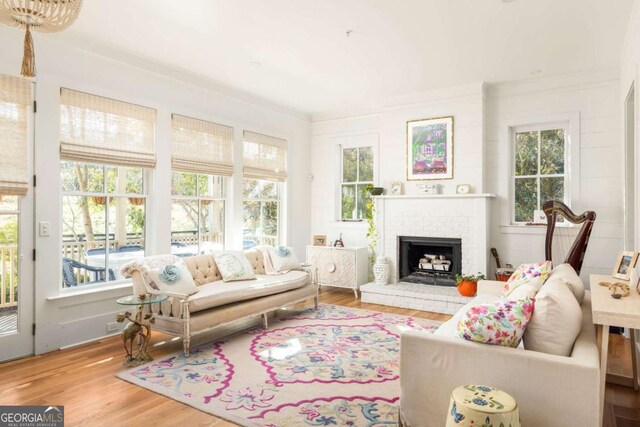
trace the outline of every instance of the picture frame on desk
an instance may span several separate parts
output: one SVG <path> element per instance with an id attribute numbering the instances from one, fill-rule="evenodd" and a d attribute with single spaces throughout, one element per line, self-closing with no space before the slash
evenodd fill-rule
<path id="1" fill-rule="evenodd" d="M 312 246 L 323 247 L 327 246 L 327 235 L 313 235 L 312 238 Z"/>
<path id="2" fill-rule="evenodd" d="M 636 265 L 639 253 L 631 251 L 622 251 L 619 255 L 616 262 L 612 275 L 613 278 L 619 279 L 625 281 L 629 281 L 631 278 L 632 272 Z"/>

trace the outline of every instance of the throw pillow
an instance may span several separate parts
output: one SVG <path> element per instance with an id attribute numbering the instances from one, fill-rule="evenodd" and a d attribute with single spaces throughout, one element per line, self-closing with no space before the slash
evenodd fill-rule
<path id="1" fill-rule="evenodd" d="M 521 340 L 534 309 L 534 299 L 527 298 L 522 300 L 506 300 L 502 299 L 491 303 L 481 304 L 469 308 L 458 324 L 458 335 L 469 341 L 517 348 Z"/>
<path id="2" fill-rule="evenodd" d="M 269 247 L 269 252 L 274 269 L 277 272 L 284 272 L 294 270 L 301 270 L 300 263 L 293 251 L 293 248 L 288 247 L 284 246 L 279 246 L 277 247 Z"/>
<path id="3" fill-rule="evenodd" d="M 223 251 L 212 254 L 224 282 L 256 279 L 255 272 L 251 264 L 242 251 Z"/>
<path id="4" fill-rule="evenodd" d="M 189 295 L 196 293 L 198 290 L 192 277 L 187 267 L 183 262 L 180 262 L 147 269 L 145 272 L 146 279 L 149 281 L 149 285 L 160 290 L 174 292 Z"/>
<path id="5" fill-rule="evenodd" d="M 562 356 L 570 356 L 576 339 L 582 328 L 582 311 L 580 305 L 562 277 L 557 276 L 548 280 L 536 296 L 535 311 L 524 334 L 524 349 Z"/>
<path id="6" fill-rule="evenodd" d="M 523 264 L 518 267 L 505 284 L 499 297 L 504 298 L 508 297 L 510 293 L 518 287 L 524 284 L 527 284 L 532 286 L 539 290 L 547 279 L 552 267 L 552 261 L 543 261 L 543 262 L 532 264 Z"/>
<path id="7" fill-rule="evenodd" d="M 538 292 L 538 289 L 534 286 L 527 284 L 519 286 L 512 291 L 506 299 L 513 300 L 519 300 L 529 298 L 534 298 Z"/>
<path id="8" fill-rule="evenodd" d="M 585 287 L 582 281 L 570 264 L 562 264 L 554 267 L 549 276 L 548 281 L 551 281 L 551 279 L 560 277 L 562 282 L 566 284 L 574 295 L 579 305 L 581 305 L 583 301 L 585 293 Z"/>

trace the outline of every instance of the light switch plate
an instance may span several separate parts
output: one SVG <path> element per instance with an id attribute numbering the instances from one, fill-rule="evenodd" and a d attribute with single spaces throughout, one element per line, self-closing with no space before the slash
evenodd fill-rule
<path id="1" fill-rule="evenodd" d="M 39 224 L 39 236 L 42 237 L 49 237 L 50 235 L 50 222 L 46 221 L 41 221 Z"/>

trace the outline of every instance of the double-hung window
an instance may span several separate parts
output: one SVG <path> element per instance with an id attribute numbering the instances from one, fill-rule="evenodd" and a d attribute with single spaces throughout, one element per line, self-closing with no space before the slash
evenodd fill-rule
<path id="1" fill-rule="evenodd" d="M 286 159 L 287 141 L 282 139 L 247 131 L 244 131 L 243 156 L 244 165 L 243 196 L 243 248 L 247 249 L 258 244 L 276 245 L 281 243 L 282 201 L 283 187 L 287 177 Z"/>
<path id="2" fill-rule="evenodd" d="M 541 210 L 544 202 L 548 200 L 558 200 L 565 203 L 569 203 L 569 192 L 568 135 L 569 126 L 566 122 L 561 124 L 520 127 L 512 129 L 513 158 L 512 169 L 512 187 L 513 191 L 512 204 L 512 223 L 517 224 L 534 222 L 534 210 Z"/>
<path id="3" fill-rule="evenodd" d="M 340 196 L 340 217 L 342 221 L 360 221 L 366 218 L 367 204 L 371 201 L 370 189 L 374 181 L 374 160 L 373 147 L 368 147 L 359 147 L 347 148 L 341 147 L 341 173 Z"/>
<path id="4" fill-rule="evenodd" d="M 148 171 L 155 166 L 154 138 L 156 111 L 150 108 L 63 88 L 61 92 L 61 151 L 62 258 L 61 281 L 64 288 L 102 284 L 123 279 L 120 269 L 126 262 L 145 255 L 145 232 Z"/>
<path id="5" fill-rule="evenodd" d="M 225 209 L 226 177 L 233 175 L 233 127 L 175 114 L 172 117 L 172 196 L 171 249 L 172 253 L 183 256 L 207 253 L 224 248 L 225 238 Z"/>

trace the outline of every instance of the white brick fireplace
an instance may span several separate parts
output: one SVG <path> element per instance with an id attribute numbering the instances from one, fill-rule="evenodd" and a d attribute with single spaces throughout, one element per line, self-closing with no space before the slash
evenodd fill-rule
<path id="1" fill-rule="evenodd" d="M 457 238 L 462 239 L 462 270 L 464 274 L 486 273 L 488 269 L 488 242 L 490 202 L 496 195 L 490 194 L 425 195 L 383 196 L 376 197 L 376 222 L 379 236 L 377 253 L 386 256 L 391 267 L 390 285 L 384 286 L 369 284 L 361 287 L 363 302 L 379 303 L 387 305 L 445 313 L 455 313 L 459 307 L 465 304 L 467 299 L 458 295 L 454 287 L 443 287 L 419 284 L 398 283 L 398 236 Z"/>

